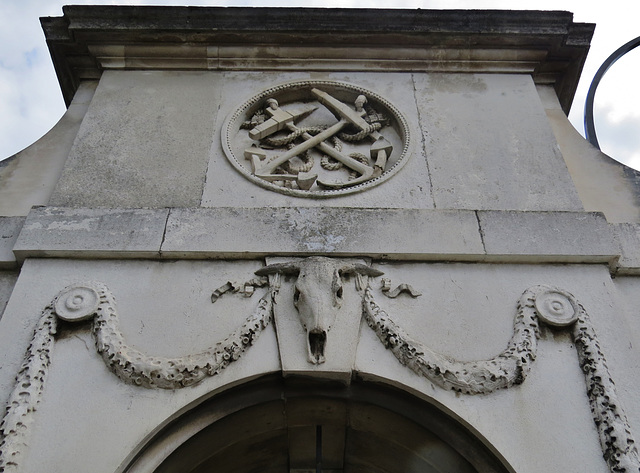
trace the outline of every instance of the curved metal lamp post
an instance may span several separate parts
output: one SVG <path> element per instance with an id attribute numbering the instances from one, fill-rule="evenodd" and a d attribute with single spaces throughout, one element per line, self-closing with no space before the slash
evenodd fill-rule
<path id="1" fill-rule="evenodd" d="M 596 134 L 594 122 L 594 116 L 593 112 L 595 93 L 600 81 L 609 68 L 622 56 L 640 45 L 640 36 L 639 36 L 620 47 L 605 60 L 598 70 L 593 79 L 588 92 L 585 104 L 584 115 L 585 137 L 596 148 L 600 149 Z"/>

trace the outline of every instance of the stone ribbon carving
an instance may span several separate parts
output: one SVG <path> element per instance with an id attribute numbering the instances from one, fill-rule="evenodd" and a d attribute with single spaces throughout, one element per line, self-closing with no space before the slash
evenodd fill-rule
<path id="1" fill-rule="evenodd" d="M 26 352 L 24 361 L 16 378 L 14 388 L 9 397 L 4 417 L 0 425 L 0 473 L 18 472 L 19 459 L 27 446 L 26 436 L 35 411 L 41 397 L 50 361 L 50 353 L 56 331 L 57 320 L 50 305 L 44 311 L 35 330 L 32 341 Z"/>
<path id="2" fill-rule="evenodd" d="M 93 331 L 97 349 L 107 366 L 123 381 L 149 388 L 176 389 L 196 384 L 205 377 L 215 375 L 241 356 L 252 344 L 271 321 L 273 296 L 269 293 L 261 298 L 256 309 L 235 332 L 222 341 L 201 353 L 172 359 L 149 356 L 127 345 L 120 330 L 114 297 L 104 284 L 97 282 L 91 282 L 68 286 L 45 308 L 36 328 L 6 407 L 4 418 L 0 424 L 0 473 L 17 472 L 21 455 L 27 445 L 26 436 L 36 407 L 40 400 L 51 358 L 51 352 L 59 318 L 68 322 L 77 322 L 93 318 Z"/>
<path id="3" fill-rule="evenodd" d="M 149 356 L 127 345 L 119 328 L 118 316 L 115 307 L 115 302 L 112 295 L 104 285 L 96 284 L 96 288 L 100 294 L 101 304 L 97 307 L 93 328 L 97 350 L 107 365 L 122 380 L 149 388 L 177 389 L 196 384 L 207 376 L 214 376 L 233 362 L 239 359 L 243 352 L 249 348 L 270 322 L 272 317 L 272 299 L 269 294 L 261 299 L 254 313 L 247 318 L 242 326 L 222 341 L 200 353 L 172 359 Z"/>
<path id="4" fill-rule="evenodd" d="M 505 350 L 490 360 L 467 362 L 457 361 L 431 350 L 409 336 L 376 302 L 368 280 L 383 273 L 362 264 L 347 268 L 326 258 L 313 257 L 296 264 L 270 265 L 257 273 L 262 276 L 268 275 L 270 289 L 260 300 L 255 310 L 236 331 L 220 342 L 201 353 L 172 359 L 149 356 L 127 345 L 120 330 L 114 297 L 104 284 L 97 282 L 78 284 L 66 288 L 44 309 L 9 398 L 0 429 L 0 473 L 18 471 L 19 459 L 25 448 L 29 424 L 41 396 L 49 365 L 58 318 L 70 322 L 93 319 L 93 331 L 97 349 L 108 367 L 122 380 L 148 388 L 176 389 L 196 384 L 207 376 L 214 376 L 242 355 L 273 319 L 273 302 L 279 288 L 280 274 L 295 270 L 299 274 L 312 275 L 320 281 L 319 271 L 329 268 L 331 284 L 325 284 L 337 298 L 343 289 L 334 281 L 345 271 L 355 273 L 356 289 L 362 294 L 364 318 L 386 347 L 390 349 L 402 364 L 444 388 L 468 394 L 483 394 L 522 383 L 535 360 L 540 322 L 556 328 L 570 327 L 585 377 L 593 417 L 599 436 L 604 458 L 612 473 L 640 471 L 640 461 L 627 419 L 618 402 L 615 386 L 587 313 L 571 294 L 556 288 L 541 285 L 526 289 L 518 302 L 513 335 Z M 229 283 L 214 292 L 214 300 L 236 287 Z M 307 287 L 298 283 L 300 293 Z"/>
<path id="5" fill-rule="evenodd" d="M 522 383 L 527 375 L 536 356 L 539 322 L 558 328 L 571 327 L 573 339 L 577 349 L 579 361 L 585 376 L 592 415 L 597 429 L 604 458 L 612 473 L 640 471 L 640 458 L 625 415 L 619 404 L 614 382 L 611 377 L 588 314 L 570 293 L 543 284 L 525 290 L 518 303 L 513 335 L 505 350 L 490 360 L 466 362 L 454 360 L 432 350 L 413 339 L 376 303 L 370 286 L 364 290 L 364 315 L 368 324 L 376 333 L 383 344 L 390 349 L 401 363 L 443 388 L 469 394 L 485 394 Z"/>

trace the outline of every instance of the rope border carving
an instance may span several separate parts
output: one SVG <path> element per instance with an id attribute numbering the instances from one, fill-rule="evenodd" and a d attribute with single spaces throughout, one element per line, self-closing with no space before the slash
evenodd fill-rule
<path id="1" fill-rule="evenodd" d="M 363 297 L 363 313 L 366 321 L 386 348 L 390 349 L 401 363 L 441 387 L 468 394 L 484 394 L 523 383 L 536 356 L 540 322 L 553 327 L 570 327 L 581 367 L 584 372 L 592 414 L 599 436 L 604 458 L 611 472 L 640 472 L 640 461 L 627 419 L 619 404 L 615 388 L 588 314 L 570 293 L 548 286 L 533 286 L 524 292 L 518 302 L 513 335 L 505 350 L 490 360 L 463 362 L 455 360 L 431 350 L 409 336 L 376 302 L 371 287 L 364 281 L 358 287 Z M 114 297 L 104 284 L 95 282 L 72 285 L 59 293 L 43 312 L 9 398 L 0 429 L 0 473 L 18 472 L 20 457 L 27 445 L 28 428 L 41 397 L 51 359 L 51 350 L 57 329 L 57 318 L 72 322 L 93 318 L 93 331 L 97 349 L 107 366 L 123 381 L 149 388 L 176 389 L 196 384 L 206 377 L 216 375 L 245 352 L 273 319 L 273 301 L 278 289 L 278 275 L 271 275 L 268 292 L 261 298 L 256 309 L 237 330 L 222 341 L 200 353 L 172 359 L 149 356 L 127 345 L 120 330 Z"/>

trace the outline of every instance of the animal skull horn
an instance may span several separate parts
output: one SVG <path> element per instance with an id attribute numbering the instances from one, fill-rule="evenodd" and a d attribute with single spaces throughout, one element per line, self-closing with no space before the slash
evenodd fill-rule
<path id="1" fill-rule="evenodd" d="M 342 275 L 360 274 L 372 277 L 382 276 L 385 273 L 366 265 L 358 263 L 344 265 L 339 271 Z"/>
<path id="2" fill-rule="evenodd" d="M 279 273 L 284 274 L 292 274 L 297 275 L 300 271 L 300 265 L 293 262 L 289 263 L 279 263 L 268 265 L 254 272 L 259 276 L 267 276 L 273 274 Z"/>
<path id="3" fill-rule="evenodd" d="M 384 273 L 361 263 L 352 263 L 325 257 L 316 256 L 293 262 L 272 264 L 259 269 L 255 274 L 259 276 L 265 276 L 278 273 L 297 275 L 294 291 L 293 302 L 297 310 L 303 327 L 307 334 L 307 346 L 308 360 L 315 365 L 325 362 L 324 350 L 327 339 L 327 334 L 336 318 L 343 301 L 343 285 L 342 276 L 357 274 L 373 277 L 379 276 Z"/>

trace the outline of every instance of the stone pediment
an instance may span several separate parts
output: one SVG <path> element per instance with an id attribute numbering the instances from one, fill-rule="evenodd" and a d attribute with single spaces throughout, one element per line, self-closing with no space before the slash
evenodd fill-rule
<path id="1" fill-rule="evenodd" d="M 99 78 L 103 70 L 144 69 L 155 70 L 303 70 L 388 71 L 524 73 L 533 75 L 536 84 L 553 84 L 566 114 L 569 110 L 595 25 L 573 22 L 572 12 L 522 11 L 391 10 L 274 8 L 120 7 L 81 6 L 64 6 L 64 17 L 41 19 L 66 102 L 70 102 L 81 80 Z"/>

